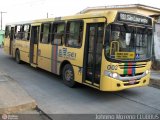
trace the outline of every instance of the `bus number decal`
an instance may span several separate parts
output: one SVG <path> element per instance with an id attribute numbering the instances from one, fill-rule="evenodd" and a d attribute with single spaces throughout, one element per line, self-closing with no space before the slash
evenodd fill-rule
<path id="1" fill-rule="evenodd" d="M 118 68 L 118 66 L 116 65 L 108 65 L 107 68 L 107 70 L 117 70 Z"/>
<path id="2" fill-rule="evenodd" d="M 74 60 L 76 59 L 76 53 L 72 52 L 68 52 L 67 48 L 61 48 L 63 49 L 59 49 L 59 52 L 58 56 L 61 57 Z"/>

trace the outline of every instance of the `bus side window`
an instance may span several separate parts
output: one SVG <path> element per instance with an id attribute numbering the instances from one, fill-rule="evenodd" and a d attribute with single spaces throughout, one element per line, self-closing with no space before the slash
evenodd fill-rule
<path id="1" fill-rule="evenodd" d="M 22 25 L 17 25 L 15 28 L 15 39 L 22 39 L 23 32 L 22 31 Z"/>
<path id="2" fill-rule="evenodd" d="M 10 35 L 11 30 L 11 26 L 6 26 L 5 29 L 5 38 L 8 38 Z"/>
<path id="3" fill-rule="evenodd" d="M 71 47 L 76 47 L 74 48 L 78 47 L 81 47 L 82 42 L 83 30 L 83 22 L 81 21 L 69 21 L 67 24 L 66 40 L 66 46 Z"/>
<path id="4" fill-rule="evenodd" d="M 30 38 L 30 30 L 31 26 L 29 25 L 24 25 L 23 28 L 22 32 L 23 30 L 23 34 L 22 39 L 25 40 L 29 40 Z"/>
<path id="5" fill-rule="evenodd" d="M 50 41 L 50 35 L 49 37 L 50 33 L 51 24 L 49 23 L 44 23 L 43 25 L 42 23 L 41 36 L 41 41 L 40 39 L 41 43 L 43 43 L 48 44 Z"/>
<path id="6" fill-rule="evenodd" d="M 64 35 L 65 27 L 65 23 L 55 23 L 57 24 L 53 24 L 53 33 L 52 40 L 52 44 L 58 45 L 62 45 L 62 44 L 64 40 Z"/>

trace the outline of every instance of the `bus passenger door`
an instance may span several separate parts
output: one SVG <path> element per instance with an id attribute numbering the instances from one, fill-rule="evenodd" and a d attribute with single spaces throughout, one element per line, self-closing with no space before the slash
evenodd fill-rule
<path id="1" fill-rule="evenodd" d="M 30 48 L 30 63 L 36 65 L 37 65 L 38 53 L 38 46 L 39 36 L 40 26 L 32 26 L 31 29 L 31 33 Z"/>
<path id="2" fill-rule="evenodd" d="M 99 86 L 100 82 L 101 65 L 102 53 L 103 40 L 104 28 L 104 23 L 89 23 L 91 24 L 87 24 L 86 42 L 85 49 L 85 57 L 84 68 L 85 68 L 84 70 L 85 74 L 84 72 L 85 79 L 84 79 L 85 81 L 83 82 L 88 83 L 89 83 L 93 85 Z"/>

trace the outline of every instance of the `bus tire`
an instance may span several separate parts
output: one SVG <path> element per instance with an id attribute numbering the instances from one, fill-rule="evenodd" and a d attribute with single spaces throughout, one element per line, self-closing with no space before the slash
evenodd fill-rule
<path id="1" fill-rule="evenodd" d="M 19 50 L 16 50 L 15 55 L 15 59 L 18 64 L 22 63 L 21 62 L 20 58 L 20 54 Z"/>
<path id="2" fill-rule="evenodd" d="M 64 84 L 72 88 L 76 86 L 76 82 L 74 80 L 74 73 L 73 68 L 70 64 L 66 64 L 63 68 L 63 72 L 62 75 Z"/>

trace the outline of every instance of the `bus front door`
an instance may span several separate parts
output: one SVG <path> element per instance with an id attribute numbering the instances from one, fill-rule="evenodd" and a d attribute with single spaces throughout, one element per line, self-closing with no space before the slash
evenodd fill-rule
<path id="1" fill-rule="evenodd" d="M 84 71 L 84 76 L 85 76 L 83 80 L 84 80 L 85 83 L 88 83 L 94 85 L 98 85 L 99 87 L 100 81 L 101 66 L 102 52 L 103 41 L 104 31 L 104 23 L 89 23 L 91 24 L 87 24 L 86 42 L 85 47 L 85 54 Z"/>
<path id="2" fill-rule="evenodd" d="M 37 65 L 38 57 L 38 46 L 39 36 L 40 32 L 39 34 L 40 30 L 39 31 L 40 27 L 41 26 L 32 26 L 31 29 L 31 33 L 30 48 L 30 63 L 36 65 Z"/>

